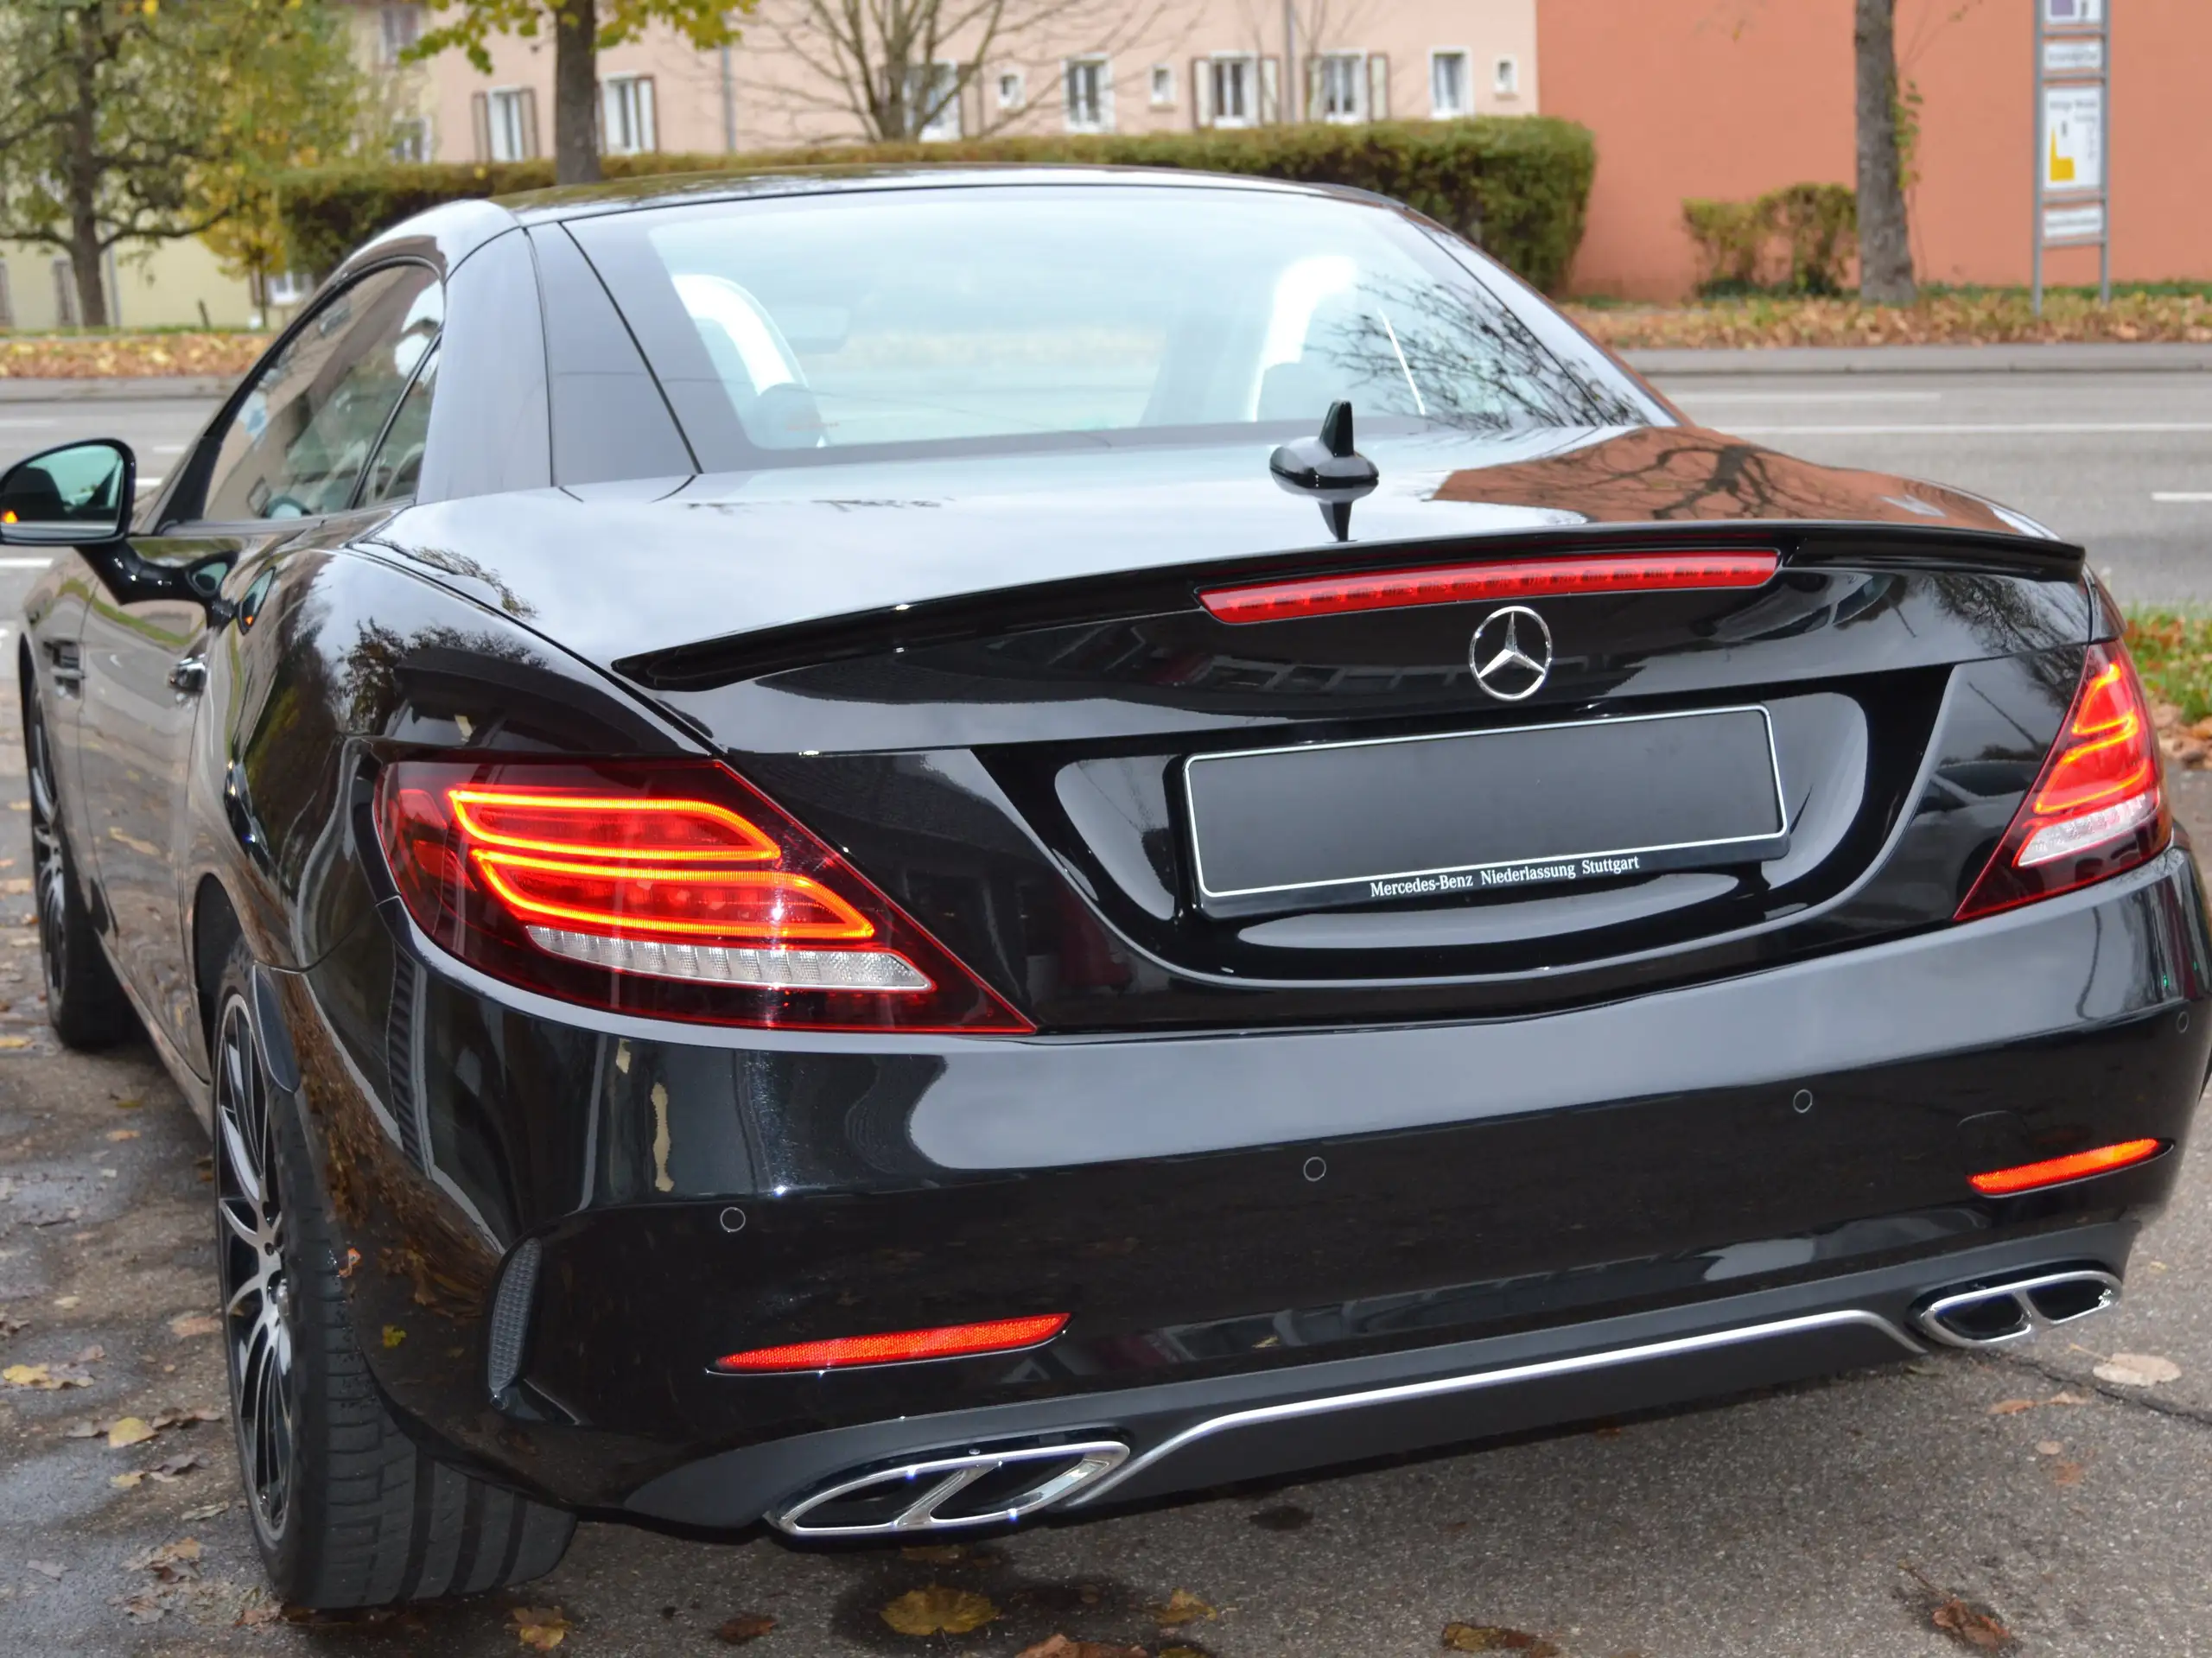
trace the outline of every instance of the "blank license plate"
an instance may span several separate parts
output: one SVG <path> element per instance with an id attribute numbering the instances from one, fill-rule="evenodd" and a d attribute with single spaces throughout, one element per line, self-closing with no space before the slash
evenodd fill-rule
<path id="1" fill-rule="evenodd" d="M 1488 893 L 1544 890 L 1669 869 L 1746 864 L 1777 857 L 1787 849 L 1787 822 L 1770 722 L 1765 708 L 1755 706 L 1538 727 L 1192 756 L 1183 772 L 1203 909 L 1224 915 L 1359 903 L 1446 899 Z"/>

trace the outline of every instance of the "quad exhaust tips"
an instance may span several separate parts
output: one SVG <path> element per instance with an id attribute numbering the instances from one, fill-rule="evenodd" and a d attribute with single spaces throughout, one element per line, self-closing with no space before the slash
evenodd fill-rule
<path id="1" fill-rule="evenodd" d="M 770 1514 L 770 1521 L 791 1536 L 807 1538 L 887 1537 L 977 1527 L 1014 1521 L 1064 1501 L 1103 1479 L 1128 1460 L 1130 1447 L 1118 1441 L 1102 1440 L 970 1451 L 890 1467 L 849 1478 Z"/>
<path id="2" fill-rule="evenodd" d="M 2099 1269 L 2075 1268 L 1942 1293 L 1916 1312 L 1913 1319 L 1922 1331 L 1943 1344 L 1967 1349 L 1986 1349 L 2019 1341 L 2044 1328 L 2067 1324 L 2117 1305 L 2123 1290 L 2119 1278 Z"/>

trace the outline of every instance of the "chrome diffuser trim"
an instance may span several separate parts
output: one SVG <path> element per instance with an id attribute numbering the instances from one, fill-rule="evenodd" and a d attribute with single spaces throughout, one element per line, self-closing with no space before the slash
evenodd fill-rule
<path id="1" fill-rule="evenodd" d="M 2121 1299 L 2123 1285 L 2117 1276 L 2099 1269 L 2075 1268 L 1960 1291 L 1939 1297 L 1915 1312 L 1913 1320 L 1922 1332 L 1944 1345 L 1974 1350 L 2008 1344 L 2031 1337 L 2041 1330 L 2068 1324 L 2110 1308 Z M 1940 1322 L 1946 1314 L 1999 1299 L 2011 1302 L 2021 1318 L 2021 1327 L 1991 1337 L 1974 1337 L 1954 1331 Z M 2063 1318 L 2051 1318 L 2037 1308 L 2031 1293 L 2037 1289 L 2089 1284 L 2102 1292 L 2097 1304 Z"/>
<path id="2" fill-rule="evenodd" d="M 1349 1410 L 1466 1393 L 1715 1350 L 1817 1331 L 1857 1327 L 1873 1329 L 1894 1339 L 1903 1356 L 1923 1355 L 1927 1350 L 1889 1318 L 1868 1311 L 1849 1308 L 1687 1337 L 1400 1385 L 1251 1408 L 1214 1417 L 1181 1431 L 1083 1490 L 1067 1506 L 1078 1507 L 1094 1501 L 1133 1476 L 1201 1440 L 1232 1430 Z"/>
<path id="3" fill-rule="evenodd" d="M 1073 1496 L 1116 1471 L 1131 1454 L 1127 1444 L 1103 1440 L 1057 1445 L 1037 1445 L 939 1457 L 877 1471 L 848 1479 L 769 1514 L 770 1522 L 789 1535 L 816 1538 L 880 1536 L 957 1529 L 1014 1521 Z M 984 1513 L 940 1518 L 936 1510 L 976 1480 L 1000 1469 L 1028 1462 L 1060 1464 L 1073 1457 L 1076 1463 L 1021 1492 L 1005 1505 Z M 920 1495 L 890 1520 L 855 1526 L 817 1526 L 805 1523 L 807 1515 L 838 1499 L 878 1486 L 903 1483 L 916 1482 Z"/>

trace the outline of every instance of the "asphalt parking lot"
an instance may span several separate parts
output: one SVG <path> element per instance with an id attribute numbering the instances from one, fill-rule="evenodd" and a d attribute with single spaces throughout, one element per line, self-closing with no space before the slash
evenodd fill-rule
<path id="1" fill-rule="evenodd" d="M 1238 1657 L 1435 1654 L 1458 1623 L 1458 1649 L 1647 1658 L 1961 1653 L 2147 1655 L 2212 1651 L 2212 1178 L 2203 1142 L 2190 1151 L 2177 1203 L 2145 1236 L 2119 1311 L 1999 1357 L 1955 1354 L 1707 1407 L 1024 1533 L 970 1550 L 802 1552 L 764 1536 L 722 1547 L 588 1524 L 555 1575 L 515 1593 L 352 1623 L 292 1623 L 264 1600 L 225 1424 L 223 1367 L 214 1336 L 212 1223 L 202 1132 L 143 1045 L 95 1058 L 62 1053 L 44 1027 L 30 908 L 20 726 L 10 673 L 0 695 L 0 1363 L 86 1386 L 0 1385 L 0 1653 L 405 1652 L 435 1655 L 525 1651 L 518 1623 L 579 1655 L 717 1652 L 730 1619 L 773 1619 L 762 1655 L 966 1651 L 1010 1657 L 1051 1637 Z M 2154 498 L 2212 491 L 2212 375 L 1712 378 L 1674 387 L 1698 417 L 1819 458 L 1929 475 L 1998 496 L 2087 541 L 2123 596 L 2212 600 L 2212 505 Z M 156 448 L 183 442 L 197 416 L 179 403 L 0 404 L 0 451 L 12 454 L 101 431 Z M 990 1617 L 965 1636 L 902 1636 L 880 1614 L 905 1595 Z M 2177 780 L 2181 816 L 2212 846 L 2212 774 Z M 0 565 L 0 622 L 10 654 L 29 569 Z M 154 1432 L 124 1446 L 89 1430 L 129 1417 Z M 1991 431 L 2049 425 L 2130 430 Z"/>

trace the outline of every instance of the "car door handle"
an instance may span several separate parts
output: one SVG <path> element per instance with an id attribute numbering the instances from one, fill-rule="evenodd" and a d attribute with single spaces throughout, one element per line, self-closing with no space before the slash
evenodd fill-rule
<path id="1" fill-rule="evenodd" d="M 205 689 L 207 677 L 207 670 L 204 657 L 194 655 L 181 658 L 170 669 L 167 680 L 170 687 L 182 696 L 197 696 Z"/>

